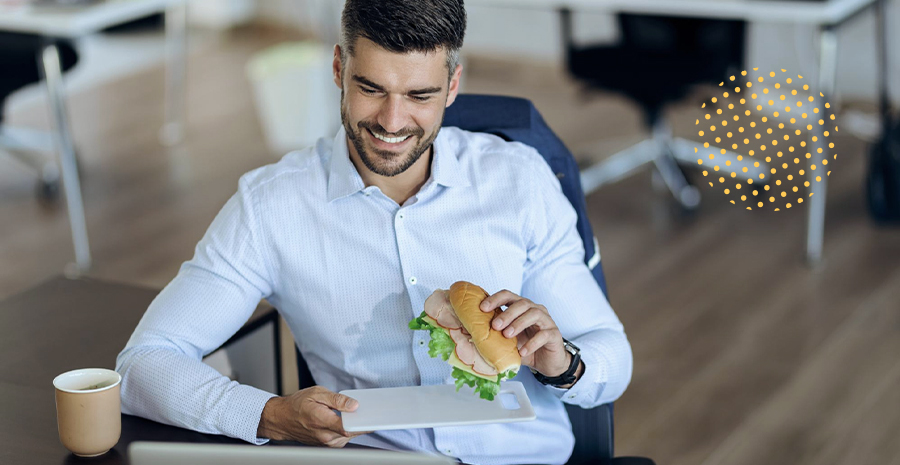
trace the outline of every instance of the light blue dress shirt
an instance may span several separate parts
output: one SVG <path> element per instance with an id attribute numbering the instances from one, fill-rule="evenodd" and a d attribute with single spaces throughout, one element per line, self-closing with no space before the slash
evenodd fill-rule
<path id="1" fill-rule="evenodd" d="M 579 345 L 586 368 L 581 379 L 569 390 L 541 385 L 526 367 L 514 378 L 524 384 L 538 419 L 527 422 L 377 432 L 355 438 L 351 443 L 444 454 L 472 464 L 531 463 L 565 463 L 575 443 L 563 402 L 588 408 L 616 400 L 630 383 L 633 356 L 621 324 L 583 260 L 584 248 L 575 228 L 576 215 L 549 166 L 533 148 L 489 135 L 443 127 L 435 141 L 431 175 L 418 193 L 400 206 L 374 186 L 367 187 L 349 158 L 346 135 L 342 128 L 333 139 L 321 138 L 315 147 L 287 154 L 280 162 L 257 169 L 241 177 L 237 193 L 227 202 L 197 246 L 194 255 L 152 303 L 116 362 L 122 376 L 122 412 L 203 432 L 223 434 L 257 444 L 267 442 L 256 437 L 261 411 L 273 394 L 232 381 L 201 362 L 202 357 L 219 347 L 247 321 L 260 299 L 267 298 L 286 320 L 317 383 L 335 392 L 340 390 L 453 383 L 449 364 L 428 356 L 428 332 L 408 330 L 408 322 L 422 312 L 425 298 L 461 279 L 478 284 L 491 294 L 506 289 L 546 306 L 564 337 Z"/>

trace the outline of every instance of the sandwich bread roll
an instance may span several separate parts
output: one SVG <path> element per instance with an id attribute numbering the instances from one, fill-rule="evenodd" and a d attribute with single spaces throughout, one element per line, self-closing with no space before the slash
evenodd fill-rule
<path id="1" fill-rule="evenodd" d="M 521 364 L 521 357 L 518 351 L 516 338 L 507 338 L 499 331 L 492 329 L 491 324 L 494 317 L 503 312 L 498 308 L 491 312 L 483 312 L 480 308 L 480 304 L 489 294 L 481 287 L 465 281 L 459 281 L 451 285 L 448 295 L 451 304 L 461 324 L 471 336 L 471 340 L 482 357 L 500 373 L 510 370 L 518 370 Z"/>

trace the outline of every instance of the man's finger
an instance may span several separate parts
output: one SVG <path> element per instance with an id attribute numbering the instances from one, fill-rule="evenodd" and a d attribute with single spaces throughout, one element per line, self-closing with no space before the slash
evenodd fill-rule
<path id="1" fill-rule="evenodd" d="M 480 309 L 485 312 L 489 312 L 501 306 L 508 305 L 516 301 L 521 299 L 521 297 L 505 289 L 485 298 L 480 305 Z"/>
<path id="2" fill-rule="evenodd" d="M 323 389 L 321 392 L 314 393 L 311 397 L 318 402 L 332 409 L 344 412 L 350 412 L 355 411 L 358 407 L 358 402 L 354 399 L 344 395 Z"/>
<path id="3" fill-rule="evenodd" d="M 543 319 L 549 318 L 549 316 L 533 306 L 521 315 L 510 323 L 508 325 L 502 334 L 507 338 L 512 338 L 517 336 L 526 329 L 534 325 L 538 325 L 538 327 L 544 327 L 548 325 L 548 322 L 542 322 Z"/>
<path id="4" fill-rule="evenodd" d="M 508 306 L 506 310 L 502 313 L 494 317 L 492 324 L 493 329 L 501 331 L 508 326 L 510 322 L 514 321 L 531 307 L 531 302 L 526 299 L 521 299 Z"/>

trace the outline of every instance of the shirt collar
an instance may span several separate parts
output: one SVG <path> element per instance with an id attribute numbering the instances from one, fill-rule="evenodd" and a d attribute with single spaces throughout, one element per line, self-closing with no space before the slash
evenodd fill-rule
<path id="1" fill-rule="evenodd" d="M 333 141 L 328 177 L 327 194 L 328 202 L 354 194 L 364 189 L 365 185 L 356 168 L 350 160 L 348 148 L 348 140 L 342 124 Z M 452 143 L 451 134 L 442 128 L 433 144 L 434 158 L 432 162 L 432 172 L 429 180 L 448 187 L 465 187 L 471 185 L 468 173 L 464 170 L 457 157 L 453 147 L 459 145 Z"/>

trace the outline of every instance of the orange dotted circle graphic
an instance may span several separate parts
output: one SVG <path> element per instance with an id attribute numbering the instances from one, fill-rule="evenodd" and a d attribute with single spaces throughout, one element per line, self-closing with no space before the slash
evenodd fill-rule
<path id="1" fill-rule="evenodd" d="M 745 205 L 747 210 L 762 209 L 767 205 L 777 211 L 804 203 L 804 198 L 812 197 L 811 185 L 830 175 L 837 156 L 832 136 L 839 131 L 834 114 L 830 114 L 831 105 L 824 101 L 823 93 L 810 94 L 809 85 L 802 84 L 803 76 L 797 74 L 796 81 L 783 68 L 780 72 L 758 73 L 759 68 L 753 68 L 752 72 L 742 71 L 739 76 L 731 76 L 720 84 L 725 90 L 701 105 L 705 115 L 695 121 L 703 148 L 694 148 L 698 164 L 703 166 L 703 176 L 713 176 L 732 204 Z M 714 188 L 717 184 L 710 180 L 709 185 Z"/>

